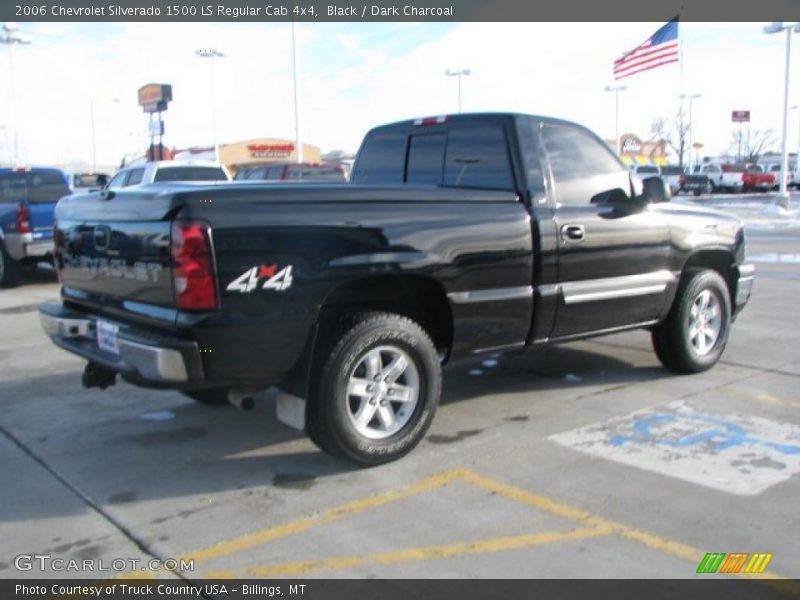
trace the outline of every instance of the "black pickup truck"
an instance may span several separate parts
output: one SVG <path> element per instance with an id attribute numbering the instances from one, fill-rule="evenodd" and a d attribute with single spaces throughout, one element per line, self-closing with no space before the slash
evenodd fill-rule
<path id="1" fill-rule="evenodd" d="M 265 184 L 155 185 L 62 199 L 57 208 L 55 260 L 62 285 L 62 303 L 41 306 L 42 327 L 58 346 L 88 359 L 83 385 L 105 388 L 117 377 L 142 386 L 176 389 L 201 402 L 250 405 L 255 392 L 276 385 L 278 418 L 305 429 L 320 448 L 364 465 L 388 462 L 410 451 L 425 434 L 439 402 L 441 364 L 473 355 L 571 340 L 637 328 L 650 328 L 656 353 L 665 366 L 679 372 L 698 372 L 713 366 L 725 348 L 730 324 L 749 298 L 755 269 L 746 262 L 742 223 L 719 213 L 671 204 L 661 179 L 635 180 L 606 144 L 587 129 L 569 122 L 520 114 L 478 114 L 419 119 L 375 128 L 368 133 L 357 156 L 350 184 Z"/>

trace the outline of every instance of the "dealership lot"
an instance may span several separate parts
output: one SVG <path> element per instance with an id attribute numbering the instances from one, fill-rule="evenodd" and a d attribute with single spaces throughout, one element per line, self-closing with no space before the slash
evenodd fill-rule
<path id="1" fill-rule="evenodd" d="M 65 559 L 139 560 L 185 558 L 195 561 L 187 577 L 568 577 L 606 577 L 691 577 L 707 552 L 771 553 L 765 575 L 799 578 L 796 498 L 800 490 L 800 329 L 795 308 L 800 291 L 800 227 L 796 194 L 788 216 L 761 200 L 741 203 L 727 198 L 705 201 L 748 219 L 749 253 L 759 269 L 753 299 L 734 327 L 723 361 L 710 372 L 693 376 L 674 376 L 659 366 L 646 332 L 633 332 L 518 354 L 492 355 L 446 368 L 442 404 L 427 439 L 410 455 L 396 464 L 361 470 L 322 454 L 302 435 L 275 421 L 273 391 L 261 394 L 253 413 L 197 405 L 176 393 L 142 390 L 123 383 L 105 392 L 80 388 L 82 361 L 55 348 L 41 333 L 35 305 L 59 295 L 52 274 L 42 270 L 20 288 L 0 291 L 0 435 L 4 481 L 0 495 L 0 577 L 40 577 L 40 569 L 17 571 L 15 556 L 45 554 Z M 50 570 L 48 576 L 86 576 L 82 573 Z M 138 574 L 163 578 L 167 574 L 142 570 Z"/>

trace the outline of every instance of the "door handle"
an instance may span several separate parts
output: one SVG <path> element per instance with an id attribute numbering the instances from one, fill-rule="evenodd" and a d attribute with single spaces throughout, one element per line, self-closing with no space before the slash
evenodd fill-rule
<path id="1" fill-rule="evenodd" d="M 565 242 L 580 242 L 584 240 L 585 236 L 585 229 L 583 225 L 568 224 L 562 226 L 560 230 L 562 238 Z"/>

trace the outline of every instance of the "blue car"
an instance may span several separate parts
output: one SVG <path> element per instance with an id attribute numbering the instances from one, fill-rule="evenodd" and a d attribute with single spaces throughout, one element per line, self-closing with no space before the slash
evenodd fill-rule
<path id="1" fill-rule="evenodd" d="M 51 260 L 53 251 L 53 231 L 55 206 L 59 199 L 70 194 L 67 175 L 58 168 L 0 168 L 0 287 L 12 287 L 18 283 L 24 266 L 34 266 L 39 262 Z"/>

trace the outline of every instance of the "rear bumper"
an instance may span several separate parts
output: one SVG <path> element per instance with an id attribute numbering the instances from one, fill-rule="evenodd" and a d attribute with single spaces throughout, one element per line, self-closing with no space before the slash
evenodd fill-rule
<path id="1" fill-rule="evenodd" d="M 10 233 L 5 235 L 4 240 L 4 245 L 9 256 L 15 260 L 21 260 L 25 258 L 43 258 L 48 255 L 53 255 L 54 243 L 52 238 L 43 240 L 39 239 L 35 240 L 32 233 Z"/>
<path id="2" fill-rule="evenodd" d="M 103 318 L 102 320 L 117 326 L 119 355 L 99 348 L 97 341 L 97 315 L 72 310 L 56 303 L 46 303 L 39 308 L 40 318 L 43 329 L 56 345 L 72 353 L 109 368 L 138 383 L 178 387 L 202 383 L 204 376 L 199 347 L 197 342 L 155 333 Z"/>
<path id="3" fill-rule="evenodd" d="M 747 303 L 751 295 L 754 282 L 755 272 L 755 266 L 752 264 L 742 264 L 737 267 L 738 275 L 738 279 L 736 285 L 735 313 L 738 313 Z"/>

